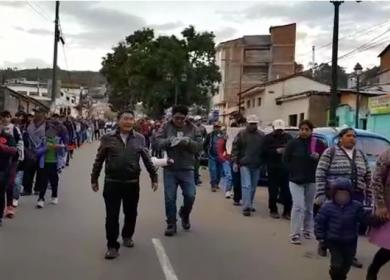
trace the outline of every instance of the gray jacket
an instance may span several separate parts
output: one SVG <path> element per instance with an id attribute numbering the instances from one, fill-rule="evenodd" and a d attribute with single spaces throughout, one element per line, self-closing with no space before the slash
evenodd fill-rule
<path id="1" fill-rule="evenodd" d="M 185 126 L 181 129 L 176 128 L 172 122 L 173 121 L 169 121 L 157 132 L 156 137 L 156 141 L 157 147 L 167 152 L 169 158 L 174 160 L 174 164 L 164 167 L 170 170 L 194 170 L 195 162 L 195 155 L 202 150 L 202 137 L 197 127 L 189 122 L 186 122 Z M 174 138 L 179 137 L 178 133 L 182 132 L 182 136 L 187 137 L 190 139 L 187 143 L 181 143 L 176 146 L 172 147 L 171 144 Z"/>
<path id="2" fill-rule="evenodd" d="M 236 137 L 233 142 L 231 157 L 233 162 L 239 164 L 240 166 L 244 166 L 254 168 L 259 168 L 263 162 L 261 153 L 262 149 L 264 133 L 258 130 L 254 132 L 250 132 L 246 129 L 240 131 Z"/>

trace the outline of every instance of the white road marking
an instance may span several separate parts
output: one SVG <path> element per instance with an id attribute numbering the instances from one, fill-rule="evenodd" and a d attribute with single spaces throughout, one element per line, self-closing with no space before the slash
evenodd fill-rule
<path id="1" fill-rule="evenodd" d="M 165 279 L 168 280 L 178 280 L 178 278 L 175 273 L 170 261 L 162 244 L 160 240 L 156 238 L 153 238 L 152 241 L 161 266 L 163 271 L 165 275 Z"/>

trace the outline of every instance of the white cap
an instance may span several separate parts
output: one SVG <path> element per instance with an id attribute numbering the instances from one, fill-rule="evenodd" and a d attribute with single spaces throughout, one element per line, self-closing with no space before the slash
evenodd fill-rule
<path id="1" fill-rule="evenodd" d="M 198 115 L 193 118 L 195 119 L 193 120 L 198 121 L 202 119 L 202 117 Z"/>
<path id="2" fill-rule="evenodd" d="M 259 122 L 259 120 L 257 116 L 253 114 L 254 115 L 249 115 L 247 118 L 247 123 L 252 124 L 258 124 Z"/>
<path id="3" fill-rule="evenodd" d="M 274 130 L 284 130 L 286 127 L 285 122 L 283 120 L 279 119 L 278 120 L 274 120 L 272 124 Z"/>

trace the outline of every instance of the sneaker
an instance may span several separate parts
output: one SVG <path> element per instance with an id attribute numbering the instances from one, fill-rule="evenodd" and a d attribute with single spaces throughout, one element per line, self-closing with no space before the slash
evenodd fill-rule
<path id="1" fill-rule="evenodd" d="M 119 257 L 119 253 L 118 249 L 113 248 L 109 248 L 106 253 L 105 255 L 105 259 L 110 260 L 114 259 L 118 257 Z"/>
<path id="2" fill-rule="evenodd" d="M 243 215 L 247 217 L 251 216 L 251 209 L 244 209 L 243 211 Z"/>
<path id="3" fill-rule="evenodd" d="M 167 229 L 166 229 L 164 234 L 166 235 L 164 236 L 168 236 L 170 237 L 176 235 L 177 231 L 177 227 L 176 224 L 168 224 Z"/>
<path id="4" fill-rule="evenodd" d="M 52 197 L 51 204 L 55 205 L 59 205 L 58 204 L 59 201 L 57 197 L 53 198 Z"/>
<path id="5" fill-rule="evenodd" d="M 231 191 L 227 191 L 225 194 L 225 198 L 227 199 L 231 199 L 232 195 Z"/>
<path id="6" fill-rule="evenodd" d="M 311 240 L 312 238 L 312 236 L 310 232 L 304 232 L 303 235 L 306 240 Z"/>
<path id="7" fill-rule="evenodd" d="M 19 204 L 18 205 L 18 200 L 17 199 L 13 199 L 12 206 L 15 208 L 17 208 Z"/>
<path id="8" fill-rule="evenodd" d="M 30 192 L 23 192 L 19 195 L 24 196 L 30 196 L 33 194 Z"/>
<path id="9" fill-rule="evenodd" d="M 39 200 L 36 206 L 39 210 L 40 209 L 44 208 L 44 201 L 43 200 Z"/>
<path id="10" fill-rule="evenodd" d="M 214 186 L 211 188 L 212 193 L 213 192 L 217 192 L 218 188 Z"/>
<path id="11" fill-rule="evenodd" d="M 250 208 L 251 213 L 252 212 L 256 212 L 256 209 L 252 207 L 253 208 Z"/>
<path id="12" fill-rule="evenodd" d="M 191 226 L 190 222 L 189 215 L 184 214 L 183 208 L 181 208 L 179 212 L 179 216 L 180 216 L 182 222 L 182 226 L 184 230 L 190 230 Z"/>
<path id="13" fill-rule="evenodd" d="M 270 217 L 274 219 L 280 219 L 280 216 L 278 212 L 270 212 Z"/>
<path id="14" fill-rule="evenodd" d="M 134 243 L 132 239 L 130 238 L 123 238 L 123 245 L 128 248 L 132 248 L 134 247 Z"/>
<path id="15" fill-rule="evenodd" d="M 363 265 L 355 256 L 353 259 L 352 266 L 356 268 L 362 268 L 363 266 Z"/>
<path id="16" fill-rule="evenodd" d="M 10 219 L 14 218 L 15 214 L 15 211 L 13 207 L 12 206 L 8 206 L 6 209 L 5 213 L 5 217 Z"/>
<path id="17" fill-rule="evenodd" d="M 241 206 L 241 203 L 236 201 L 234 201 L 233 205 L 236 206 Z"/>
<path id="18" fill-rule="evenodd" d="M 290 243 L 296 245 L 300 245 L 302 244 L 301 239 L 299 235 L 295 235 L 290 238 Z"/>
<path id="19" fill-rule="evenodd" d="M 319 242 L 317 251 L 319 256 L 326 257 L 327 255 L 327 248 L 323 242 Z"/>

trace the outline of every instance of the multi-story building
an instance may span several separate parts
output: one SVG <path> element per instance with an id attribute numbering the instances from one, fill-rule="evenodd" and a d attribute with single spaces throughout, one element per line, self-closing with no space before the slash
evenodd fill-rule
<path id="1" fill-rule="evenodd" d="M 264 35 L 256 35 L 246 36 L 236 39 L 220 43 L 217 47 L 216 52 L 216 62 L 220 69 L 222 77 L 218 93 L 212 99 L 212 105 L 213 109 L 218 111 L 223 120 L 226 121 L 228 115 L 240 109 L 238 105 L 241 102 L 241 106 L 243 105 L 239 97 L 238 93 L 243 91 L 257 84 L 285 77 L 295 73 L 295 53 L 296 31 L 296 23 L 287 25 L 270 27 L 270 34 Z"/>

